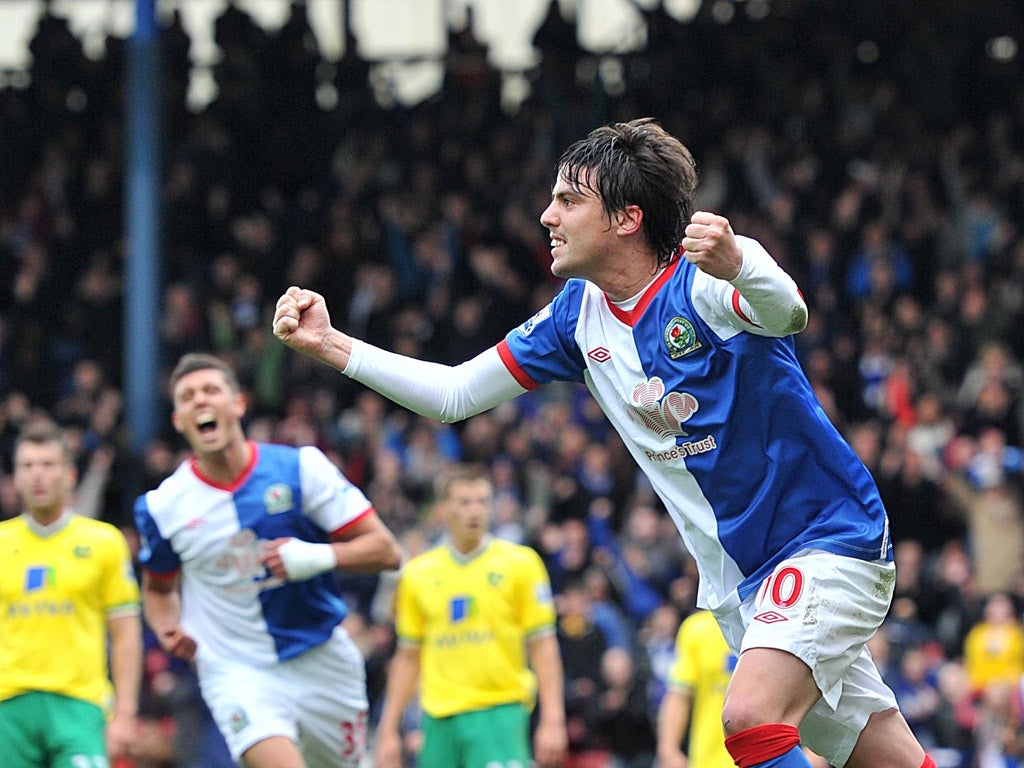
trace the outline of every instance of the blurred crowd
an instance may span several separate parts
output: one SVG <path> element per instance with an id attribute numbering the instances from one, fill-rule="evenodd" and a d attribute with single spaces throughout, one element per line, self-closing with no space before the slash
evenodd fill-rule
<path id="1" fill-rule="evenodd" d="M 414 106 L 380 106 L 353 39 L 338 62 L 323 61 L 300 4 L 282 29 L 269 34 L 232 4 L 216 22 L 218 96 L 200 113 L 187 108 L 189 40 L 176 16 L 163 29 L 162 297 L 158 343 L 164 372 L 186 351 L 214 351 L 236 366 L 251 400 L 249 433 L 254 439 L 321 446 L 366 493 L 411 554 L 438 540 L 429 491 L 439 468 L 457 459 L 486 462 L 498 491 L 495 534 L 534 546 L 547 563 L 557 598 L 573 754 L 584 764 L 647 768 L 653 749 L 653 722 L 679 621 L 693 610 L 697 574 L 664 510 L 584 389 L 551 385 L 458 425 L 446 426 L 402 411 L 337 373 L 288 351 L 271 335 L 269 318 L 279 292 L 292 283 L 324 293 L 336 324 L 381 347 L 453 364 L 487 348 L 545 304 L 561 286 L 548 270 L 548 239 L 537 218 L 548 201 L 557 155 L 568 143 L 604 122 L 652 115 L 693 149 L 701 176 L 699 207 L 728 215 L 736 231 L 756 238 L 795 276 L 811 308 L 811 322 L 796 344 L 822 405 L 876 477 L 889 512 L 898 565 L 897 597 L 872 649 L 918 736 L 943 768 L 1015 765 L 1024 758 L 1024 452 L 1024 56 L 991 57 L 991 38 L 1024 27 L 1021 10 L 1010 2 L 907 2 L 871 12 L 864 3 L 772 2 L 767 16 L 717 23 L 706 9 L 683 25 L 658 8 L 645 12 L 649 41 L 640 53 L 602 55 L 583 50 L 556 0 L 533 41 L 539 55 L 526 100 L 510 109 L 501 76 L 470 27 L 451 31 L 441 92 Z M 79 511 L 130 528 L 133 495 L 154 486 L 182 460 L 183 445 L 169 425 L 136 456 L 129 448 L 123 408 L 125 41 L 110 38 L 104 58 L 89 59 L 64 19 L 46 14 L 32 42 L 31 83 L 0 89 L 0 517 L 19 513 L 10 481 L 10 446 L 19 426 L 42 409 L 65 426 L 80 456 Z M 147 659 L 146 713 L 152 728 L 152 766 L 210 767 L 193 679 L 154 647 Z M 344 585 L 378 705 L 392 642 L 387 581 L 367 577 Z M 324 110 L 316 92 L 327 83 L 338 103 Z"/>

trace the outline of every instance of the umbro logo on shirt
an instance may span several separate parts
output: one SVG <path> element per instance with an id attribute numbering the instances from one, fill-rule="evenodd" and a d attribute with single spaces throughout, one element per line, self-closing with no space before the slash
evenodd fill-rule
<path id="1" fill-rule="evenodd" d="M 588 357 L 598 363 L 604 363 L 611 359 L 611 355 L 609 350 L 602 346 L 598 346 L 587 353 Z"/>

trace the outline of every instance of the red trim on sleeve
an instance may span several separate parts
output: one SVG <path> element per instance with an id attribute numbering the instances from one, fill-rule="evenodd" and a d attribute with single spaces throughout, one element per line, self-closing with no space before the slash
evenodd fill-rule
<path id="1" fill-rule="evenodd" d="M 635 307 L 631 310 L 624 310 L 618 307 L 605 295 L 606 303 L 611 313 L 619 320 L 630 327 L 634 327 L 642 316 L 644 312 L 660 289 L 675 272 L 680 262 L 680 258 L 674 258 L 673 260 L 651 285 L 646 289 Z"/>
<path id="2" fill-rule="evenodd" d="M 508 345 L 507 340 L 503 339 L 496 346 L 499 355 L 509 372 L 522 387 L 527 390 L 534 390 L 541 385 L 532 379 L 522 368 L 515 359 Z"/>
<path id="3" fill-rule="evenodd" d="M 332 539 L 353 526 L 370 515 L 375 513 L 375 508 L 370 506 L 354 518 L 333 531 L 330 535 Z"/>
<path id="4" fill-rule="evenodd" d="M 733 309 L 742 320 L 751 325 L 757 327 L 762 327 L 750 319 L 742 310 L 740 302 L 741 297 L 739 292 L 734 288 L 732 296 L 732 305 Z"/>

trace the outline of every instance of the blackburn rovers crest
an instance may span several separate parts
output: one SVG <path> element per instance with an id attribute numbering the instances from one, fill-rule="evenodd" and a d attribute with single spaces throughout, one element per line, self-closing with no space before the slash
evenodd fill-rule
<path id="1" fill-rule="evenodd" d="M 294 505 L 292 490 L 286 483 L 278 483 L 269 487 L 264 494 L 264 501 L 268 514 L 277 514 L 291 510 Z"/>
<path id="2" fill-rule="evenodd" d="M 676 316 L 667 325 L 664 334 L 664 340 L 671 359 L 677 359 L 698 349 L 702 346 L 696 335 L 695 329 L 690 321 L 682 317 Z"/>

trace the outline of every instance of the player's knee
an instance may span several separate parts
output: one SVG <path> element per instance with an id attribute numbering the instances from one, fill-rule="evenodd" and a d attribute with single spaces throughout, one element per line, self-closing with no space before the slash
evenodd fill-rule
<path id="1" fill-rule="evenodd" d="M 773 721 L 772 718 L 768 718 L 758 705 L 750 698 L 735 696 L 729 696 L 726 700 L 722 714 L 724 731 L 726 736 L 734 735 Z"/>

